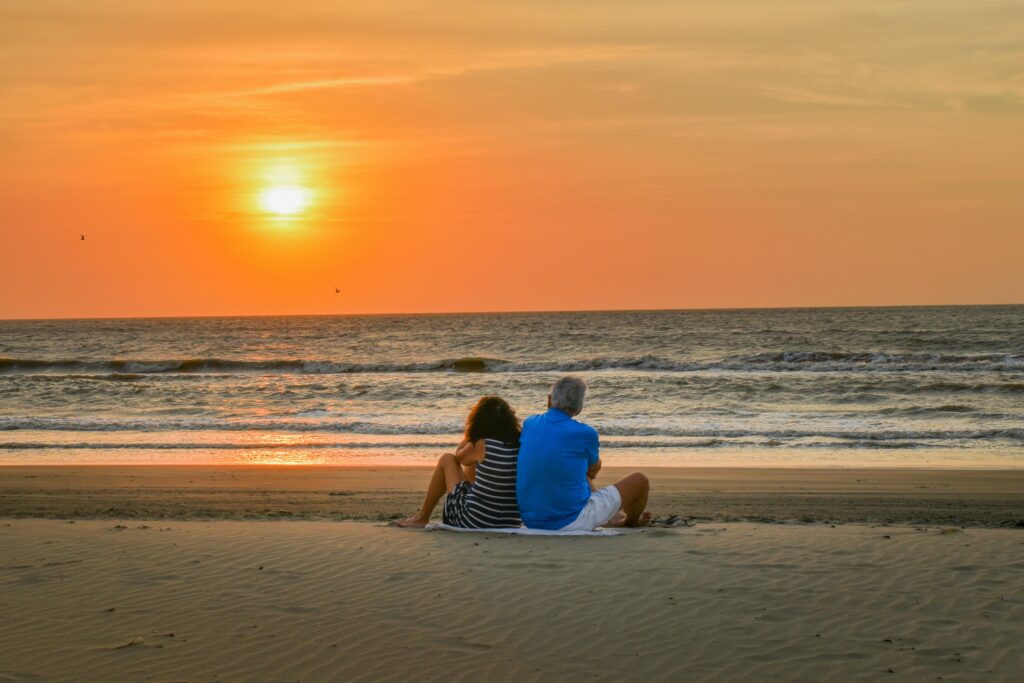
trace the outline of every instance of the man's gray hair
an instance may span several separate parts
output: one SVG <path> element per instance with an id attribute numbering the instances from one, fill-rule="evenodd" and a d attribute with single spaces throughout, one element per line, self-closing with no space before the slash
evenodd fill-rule
<path id="1" fill-rule="evenodd" d="M 572 415 L 578 414 L 582 411 L 586 389 L 586 384 L 581 378 L 567 375 L 560 378 L 553 384 L 551 391 L 551 406 L 562 410 Z"/>

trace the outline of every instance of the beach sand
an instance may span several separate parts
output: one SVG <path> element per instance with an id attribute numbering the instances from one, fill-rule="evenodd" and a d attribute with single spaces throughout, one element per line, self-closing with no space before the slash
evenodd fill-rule
<path id="1" fill-rule="evenodd" d="M 404 530 L 368 522 L 170 521 L 132 522 L 14 519 L 0 522 L 0 681 L 71 681 L 584 680 L 911 680 L 1012 681 L 1024 667 L 1024 531 L 864 525 L 726 523 L 678 529 L 652 529 L 614 538 L 542 538 Z"/>
<path id="2" fill-rule="evenodd" d="M 1024 664 L 1024 531 L 1012 525 L 1024 517 L 1024 472 L 889 470 L 721 470 L 684 468 L 653 470 L 652 511 L 698 518 L 695 527 L 653 528 L 612 538 L 549 538 L 403 530 L 375 521 L 414 511 L 429 472 L 422 468 L 154 467 L 0 467 L 0 681 L 623 680 L 793 681 L 908 680 L 1016 681 Z M 820 520 L 764 523 L 738 520 Z M 605 471 L 608 482 L 623 472 Z"/>
<path id="3" fill-rule="evenodd" d="M 0 467 L 0 517 L 110 518 L 339 519 L 385 520 L 411 514 L 418 509 L 431 470 L 423 467 L 219 466 L 64 466 Z M 1024 471 L 890 469 L 674 468 L 643 468 L 652 478 L 651 510 L 657 515 L 677 514 L 692 518 L 722 521 L 809 521 L 955 524 L 969 526 L 1010 526 L 1024 520 Z M 631 470 L 606 466 L 598 482 L 607 485 Z"/>

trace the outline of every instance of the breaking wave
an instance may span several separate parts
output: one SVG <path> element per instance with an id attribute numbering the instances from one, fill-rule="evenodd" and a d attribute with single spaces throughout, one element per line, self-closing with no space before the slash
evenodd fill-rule
<path id="1" fill-rule="evenodd" d="M 433 372 L 570 372 L 612 370 L 627 370 L 661 372 L 746 371 L 862 372 L 867 371 L 1024 371 L 1024 355 L 1007 353 L 989 354 L 848 353 L 811 351 L 788 351 L 727 356 L 718 360 L 678 361 L 649 355 L 615 358 L 572 359 L 564 361 L 519 361 L 473 356 L 418 362 L 359 363 L 309 359 L 243 360 L 204 358 L 157 360 L 131 359 L 87 360 L 69 359 L 59 360 L 0 358 L 0 374 L 63 374 L 104 375 L 110 380 L 131 381 L 147 375 L 170 374 L 226 374 L 243 373 L 288 374 L 426 373 Z"/>
<path id="2" fill-rule="evenodd" d="M 312 419 L 300 420 L 283 418 L 262 420 L 198 418 L 165 419 L 147 418 L 66 418 L 41 417 L 0 417 L 0 431 L 31 430 L 96 432 L 136 431 L 140 432 L 195 431 L 236 432 L 245 431 L 310 432 L 397 436 L 458 435 L 464 426 L 458 421 L 409 424 L 392 424 L 364 421 Z M 944 442 L 988 440 L 1005 440 L 1024 443 L 1024 428 L 890 430 L 738 429 L 703 429 L 637 425 L 599 427 L 598 431 L 605 437 L 663 437 L 701 439 L 755 439 L 780 440 L 780 445 L 795 439 L 821 438 L 869 443 L 920 441 Z M 688 444 L 672 442 L 671 446 L 684 446 Z"/>

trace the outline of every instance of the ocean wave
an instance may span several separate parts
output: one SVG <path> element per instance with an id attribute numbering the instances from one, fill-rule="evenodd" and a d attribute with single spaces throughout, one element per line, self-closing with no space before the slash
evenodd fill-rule
<path id="1" fill-rule="evenodd" d="M 598 428 L 599 433 L 605 436 L 658 436 L 687 437 L 711 437 L 727 439 L 744 438 L 758 438 L 782 440 L 817 438 L 871 442 L 924 440 L 931 441 L 953 441 L 1006 440 L 1024 442 L 1024 428 L 959 429 L 939 430 L 838 430 L 754 429 L 750 430 L 732 429 L 698 429 L 651 427 L 610 427 Z"/>
<path id="2" fill-rule="evenodd" d="M 102 376 L 114 380 L 132 380 L 148 375 L 171 374 L 224 374 L 247 373 L 282 374 L 296 373 L 303 374 L 415 373 L 422 372 L 484 372 L 505 369 L 513 365 L 504 360 L 481 357 L 461 357 L 434 361 L 399 363 L 350 363 L 322 360 L 296 359 L 264 360 L 241 360 L 214 358 L 173 359 L 159 360 L 131 359 L 89 360 L 67 359 L 57 360 L 0 358 L 0 374 L 44 374 L 63 373 L 67 376 Z"/>
<path id="3" fill-rule="evenodd" d="M 460 433 L 464 425 L 460 422 L 438 422 L 407 424 L 388 424 L 364 421 L 271 419 L 259 420 L 200 418 L 167 419 L 149 418 L 63 418 L 41 417 L 0 417 L 0 431 L 30 430 L 49 431 L 117 432 L 126 431 L 153 432 L 180 431 L 243 431 L 264 432 L 269 431 L 346 433 L 376 435 L 444 435 Z"/>
<path id="4" fill-rule="evenodd" d="M 151 432 L 190 431 L 236 432 L 243 431 L 312 432 L 396 436 L 458 435 L 464 426 L 458 421 L 432 422 L 409 424 L 391 424 L 363 421 L 308 419 L 268 419 L 260 420 L 199 418 L 171 419 L 125 418 L 0 417 L 0 431 L 32 430 L 43 431 L 119 432 L 124 431 Z M 742 439 L 787 440 L 817 438 L 870 442 L 901 441 L 957 441 L 1004 440 L 1024 443 L 1024 428 L 952 429 L 939 430 L 889 429 L 743 429 L 687 428 L 655 425 L 597 426 L 600 434 L 606 437 L 647 437 L 705 439 Z"/>
<path id="5" fill-rule="evenodd" d="M 697 365 L 670 361 L 649 356 L 632 358 L 571 360 L 566 362 L 517 362 L 489 357 L 468 356 L 431 361 L 379 363 L 353 363 L 323 360 L 295 359 L 267 360 L 239 360 L 212 358 L 205 359 L 133 360 L 53 360 L 0 358 L 0 374 L 42 374 L 63 373 L 83 376 L 106 375 L 111 379 L 131 379 L 146 375 L 169 374 L 223 374 L 248 373 L 285 374 L 290 373 L 311 374 L 412 373 L 447 372 L 475 373 L 482 372 L 531 372 L 618 369 L 660 370 L 665 371 L 688 369 Z"/>
<path id="6" fill-rule="evenodd" d="M 0 374 L 43 374 L 61 373 L 86 376 L 105 375 L 109 379 L 128 381 L 149 375 L 172 374 L 232 374 L 236 373 L 297 374 L 419 373 L 440 372 L 474 373 L 483 372 L 572 372 L 614 370 L 665 372 L 731 371 L 818 372 L 904 371 L 1024 371 L 1024 355 L 1009 353 L 972 354 L 946 354 L 798 351 L 783 351 L 728 356 L 717 360 L 681 361 L 646 355 L 632 357 L 576 359 L 561 361 L 513 361 L 490 357 L 471 356 L 419 362 L 361 363 L 306 359 L 244 360 L 204 358 L 155 360 L 135 359 L 86 360 L 70 359 L 59 360 L 0 358 Z"/>
<path id="7" fill-rule="evenodd" d="M 952 413 L 976 413 L 978 409 L 971 406 L 960 404 L 944 404 L 936 406 L 899 406 L 879 409 L 877 412 L 883 415 L 895 415 L 918 416 L 940 415 Z M 988 415 L 989 418 L 1001 418 L 1006 417 L 1003 415 Z"/>
<path id="8" fill-rule="evenodd" d="M 1024 393 L 1024 382 L 967 383 L 963 382 L 934 382 L 915 387 L 915 389 L 922 392 L 947 393 L 1008 393 L 1013 394 Z"/>
<path id="9" fill-rule="evenodd" d="M 280 444 L 182 442 L 168 443 L 140 442 L 126 443 L 78 442 L 64 443 L 42 442 L 0 442 L 0 451 L 76 450 L 91 451 L 159 450 L 186 451 L 216 450 L 221 451 L 321 451 L 340 450 L 347 451 L 368 450 L 379 451 L 383 450 L 406 451 L 413 450 L 442 452 L 452 446 L 435 442 L 375 441 L 371 442 L 320 442 Z M 681 441 L 651 440 L 644 441 L 636 440 L 606 441 L 601 444 L 602 450 L 620 450 L 627 449 L 653 451 L 672 449 L 676 450 L 709 449 L 734 449 L 741 450 L 769 448 L 808 449 L 860 449 L 871 450 L 924 449 L 937 447 L 936 443 L 906 440 L 879 441 L 855 439 L 847 440 L 800 441 L 789 442 L 773 439 L 765 442 L 737 439 L 722 439 L 717 438 Z M 941 444 L 941 448 L 963 448 L 962 443 Z"/>
<path id="10" fill-rule="evenodd" d="M 912 441 L 903 441 L 897 440 L 884 442 L 867 440 L 855 440 L 844 441 L 811 442 L 795 444 L 795 447 L 802 448 L 832 448 L 855 449 L 912 449 L 927 448 L 933 445 L 931 444 Z"/>
<path id="11" fill-rule="evenodd" d="M 170 443 L 148 442 L 115 442 L 111 443 L 93 442 L 54 443 L 40 442 L 0 442 L 0 450 L 194 450 L 276 450 L 367 449 L 422 449 L 426 448 L 443 449 L 446 445 L 433 442 L 399 442 L 317 442 L 280 444 L 270 443 L 178 442 Z"/>
<path id="12" fill-rule="evenodd" d="M 263 443 L 201 442 L 185 442 L 172 443 L 144 442 L 0 442 L 0 450 L 19 451 L 54 450 L 231 450 L 282 451 L 305 450 L 426 450 L 443 451 L 451 445 L 434 442 L 393 441 L 353 442 L 303 442 L 284 444 Z M 930 444 L 911 441 L 894 441 L 886 442 L 858 440 L 787 443 L 775 440 L 767 444 L 752 441 L 721 439 L 678 440 L 631 440 L 609 441 L 602 443 L 602 450 L 635 449 L 668 449 L 759 448 L 767 446 L 805 449 L 809 448 L 892 449 L 925 448 Z"/>
<path id="13" fill-rule="evenodd" d="M 432 449 L 439 450 L 450 449 L 453 444 L 427 441 L 356 441 L 275 443 L 223 442 L 201 442 L 178 441 L 171 443 L 143 442 L 0 442 L 0 450 L 204 450 L 309 450 L 342 449 L 352 450 L 367 449 L 373 450 L 386 449 Z M 701 439 L 685 441 L 630 440 L 609 441 L 602 444 L 602 448 L 620 449 L 625 448 L 707 448 L 730 444 L 722 439 Z"/>
<path id="14" fill-rule="evenodd" d="M 715 365 L 723 369 L 737 370 L 744 369 L 823 371 L 921 371 L 1024 370 L 1024 355 L 1011 353 L 951 354 L 927 353 L 841 352 L 808 351 L 783 351 L 729 356 Z"/>

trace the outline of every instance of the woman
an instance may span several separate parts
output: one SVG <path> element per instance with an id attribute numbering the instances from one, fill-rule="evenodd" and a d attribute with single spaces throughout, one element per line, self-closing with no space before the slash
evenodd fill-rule
<path id="1" fill-rule="evenodd" d="M 397 523 L 403 527 L 425 527 L 438 501 L 446 493 L 442 518 L 444 524 L 464 528 L 486 528 L 519 527 L 521 523 L 516 497 L 516 474 L 521 426 L 515 412 L 505 400 L 497 396 L 485 396 L 479 400 L 467 418 L 464 439 L 454 454 L 446 453 L 440 457 L 428 487 L 423 505 L 417 514 Z"/>

